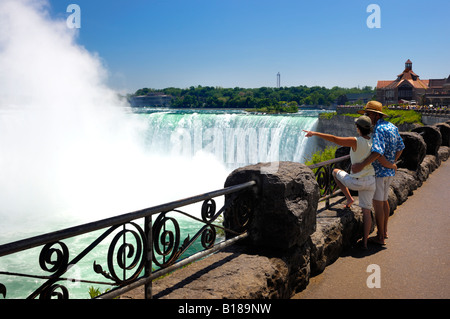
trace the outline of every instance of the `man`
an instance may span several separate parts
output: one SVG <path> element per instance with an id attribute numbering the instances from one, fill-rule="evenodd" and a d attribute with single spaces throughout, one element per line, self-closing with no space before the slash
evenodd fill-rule
<path id="1" fill-rule="evenodd" d="M 363 162 L 352 165 L 352 171 L 357 172 L 362 171 L 363 167 L 372 163 L 375 170 L 376 186 L 376 190 L 374 195 L 373 202 L 377 227 L 377 236 L 372 238 L 371 241 L 380 244 L 384 245 L 387 237 L 387 227 L 390 210 L 388 200 L 389 188 L 396 171 L 396 167 L 395 163 L 400 156 L 405 146 L 396 126 L 391 123 L 384 120 L 387 114 L 383 113 L 382 104 L 376 101 L 369 101 L 363 110 L 357 112 L 366 115 L 371 119 L 374 126 L 373 135 L 373 141 L 371 153 Z M 390 167 L 386 167 L 380 164 L 377 159 L 383 155 L 393 165 Z"/>

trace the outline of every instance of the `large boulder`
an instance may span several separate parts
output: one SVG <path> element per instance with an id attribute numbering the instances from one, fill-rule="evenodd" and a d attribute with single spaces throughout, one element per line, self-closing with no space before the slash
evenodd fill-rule
<path id="1" fill-rule="evenodd" d="M 256 191 L 250 192 L 240 195 L 241 199 L 235 202 L 234 208 L 226 211 L 224 215 L 224 226 L 231 229 L 240 227 L 232 221 L 240 219 L 233 215 L 243 211 L 253 211 L 248 227 L 250 243 L 258 248 L 269 249 L 277 251 L 285 251 L 295 246 L 302 246 L 316 229 L 316 216 L 318 201 L 320 196 L 319 187 L 311 170 L 306 165 L 292 162 L 277 162 L 271 164 L 274 169 L 267 169 L 267 164 L 261 163 L 240 168 L 232 172 L 228 177 L 225 183 L 225 187 L 239 184 L 253 180 L 257 182 Z M 232 196 L 226 196 L 225 205 L 232 200 Z M 242 200 L 243 195 L 246 200 Z M 239 208 L 240 205 L 245 207 Z"/>
<path id="2" fill-rule="evenodd" d="M 417 181 L 419 186 L 421 186 L 423 182 L 427 179 L 432 172 L 438 168 L 441 163 L 441 159 L 437 156 L 430 155 L 426 155 L 424 159 L 420 165 L 419 168 L 416 172 L 415 177 Z M 443 148 L 448 149 L 448 147 L 441 147 L 440 150 L 445 149 Z"/>
<path id="3" fill-rule="evenodd" d="M 187 267 L 177 270 L 175 275 L 167 276 L 160 280 L 154 281 L 152 290 L 155 299 L 273 299 L 290 298 L 293 292 L 289 287 L 289 274 L 288 265 L 280 259 L 246 253 L 242 247 L 236 246 L 221 251 L 206 258 L 191 264 Z"/>
<path id="4" fill-rule="evenodd" d="M 396 165 L 400 168 L 405 168 L 414 171 L 418 169 L 424 158 L 426 154 L 426 148 L 427 146 L 423 138 L 419 133 L 415 132 L 399 132 L 405 145 L 405 148 L 402 153 L 399 159 L 399 163 Z"/>
<path id="5" fill-rule="evenodd" d="M 439 149 L 438 153 L 438 157 L 440 161 L 447 161 L 450 156 L 450 147 L 448 146 L 441 146 Z"/>
<path id="6" fill-rule="evenodd" d="M 412 132 L 416 132 L 420 134 L 423 138 L 427 146 L 426 149 L 426 154 L 431 155 L 437 156 L 438 154 L 439 147 L 441 146 L 442 142 L 442 136 L 438 128 L 434 126 L 422 126 L 424 127 L 419 127 L 412 130 Z"/>
<path id="7" fill-rule="evenodd" d="M 413 191 L 419 187 L 419 183 L 416 176 L 416 173 L 403 168 L 397 170 L 395 177 L 394 177 L 390 186 L 394 192 L 396 196 L 397 200 L 397 204 L 399 205 L 407 200 L 408 196 L 412 195 Z"/>
<path id="8" fill-rule="evenodd" d="M 328 209 L 323 210 L 318 213 L 316 230 L 311 236 L 311 254 L 310 263 L 311 275 L 316 275 L 320 273 L 329 265 L 338 259 L 344 250 L 354 244 L 357 240 L 363 236 L 363 221 L 361 209 L 354 204 L 351 209 L 344 209 L 344 204 L 335 204 Z M 375 223 L 373 219 L 372 230 L 373 231 Z"/>
<path id="9" fill-rule="evenodd" d="M 446 123 L 439 123 L 435 125 L 439 130 L 441 134 L 442 138 L 442 146 L 450 146 L 450 125 Z"/>

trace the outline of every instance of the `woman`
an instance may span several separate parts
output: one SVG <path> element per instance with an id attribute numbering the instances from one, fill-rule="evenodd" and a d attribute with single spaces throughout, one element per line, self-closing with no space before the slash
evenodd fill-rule
<path id="1" fill-rule="evenodd" d="M 347 199 L 346 207 L 350 207 L 354 201 L 348 189 L 358 190 L 359 204 L 363 213 L 364 234 L 363 241 L 363 247 L 367 250 L 367 242 L 372 223 L 371 213 L 373 196 L 376 188 L 375 183 L 375 172 L 372 165 L 366 165 L 362 171 L 349 174 L 341 169 L 333 169 L 333 175 L 337 184 Z M 317 136 L 331 142 L 341 146 L 350 147 L 350 159 L 352 164 L 361 162 L 371 154 L 372 140 L 370 134 L 372 130 L 372 126 L 370 118 L 364 115 L 356 119 L 355 122 L 359 137 L 338 137 L 333 135 L 310 131 L 302 130 L 307 133 L 305 137 Z M 382 157 L 379 161 L 384 165 L 394 168 L 392 164 Z"/>

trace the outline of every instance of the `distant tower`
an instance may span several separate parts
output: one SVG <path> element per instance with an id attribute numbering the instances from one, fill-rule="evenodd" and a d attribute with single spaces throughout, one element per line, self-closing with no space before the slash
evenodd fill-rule
<path id="1" fill-rule="evenodd" d="M 277 77 L 277 88 L 280 88 L 280 72 L 278 72 Z"/>
<path id="2" fill-rule="evenodd" d="M 408 59 L 405 63 L 405 70 L 412 70 L 412 62 Z"/>

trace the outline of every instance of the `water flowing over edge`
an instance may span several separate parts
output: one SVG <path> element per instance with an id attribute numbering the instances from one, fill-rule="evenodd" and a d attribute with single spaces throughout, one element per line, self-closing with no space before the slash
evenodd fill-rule
<path id="1" fill-rule="evenodd" d="M 146 134 L 148 142 L 146 147 L 152 151 L 161 154 L 170 154 L 187 158 L 202 152 L 213 155 L 220 162 L 230 169 L 260 162 L 281 161 L 288 161 L 305 162 L 305 155 L 309 156 L 307 142 L 302 133 L 302 129 L 311 129 L 317 121 L 317 111 L 305 111 L 296 114 L 280 115 L 269 115 L 251 114 L 235 111 L 207 111 L 199 110 L 188 112 L 181 110 L 162 112 L 156 112 L 152 110 L 140 114 L 149 122 Z"/>

